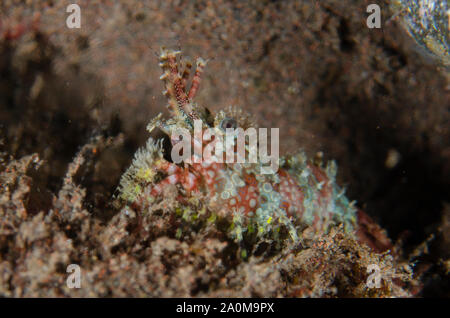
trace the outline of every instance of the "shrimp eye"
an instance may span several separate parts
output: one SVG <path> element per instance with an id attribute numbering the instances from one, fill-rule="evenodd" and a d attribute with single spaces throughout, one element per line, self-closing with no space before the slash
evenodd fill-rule
<path id="1" fill-rule="evenodd" d="M 231 128 L 233 129 L 237 128 L 237 123 L 235 119 L 231 118 L 224 118 L 220 123 L 220 128 L 224 131 L 226 131 L 227 128 Z"/>

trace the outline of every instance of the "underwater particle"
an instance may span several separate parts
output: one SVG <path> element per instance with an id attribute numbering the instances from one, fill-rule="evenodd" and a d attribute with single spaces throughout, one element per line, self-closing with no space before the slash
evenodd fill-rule
<path id="1" fill-rule="evenodd" d="M 401 158 L 401 156 L 399 152 L 395 149 L 390 149 L 387 154 L 385 162 L 385 166 L 389 169 L 393 169 L 399 162 Z"/>
<path id="2" fill-rule="evenodd" d="M 450 9 L 447 1 L 437 0 L 391 0 L 391 7 L 396 15 L 399 15 L 403 25 L 418 44 L 422 52 L 438 61 L 448 69 L 450 66 L 449 46 L 450 38 L 449 22 L 450 18 Z"/>

